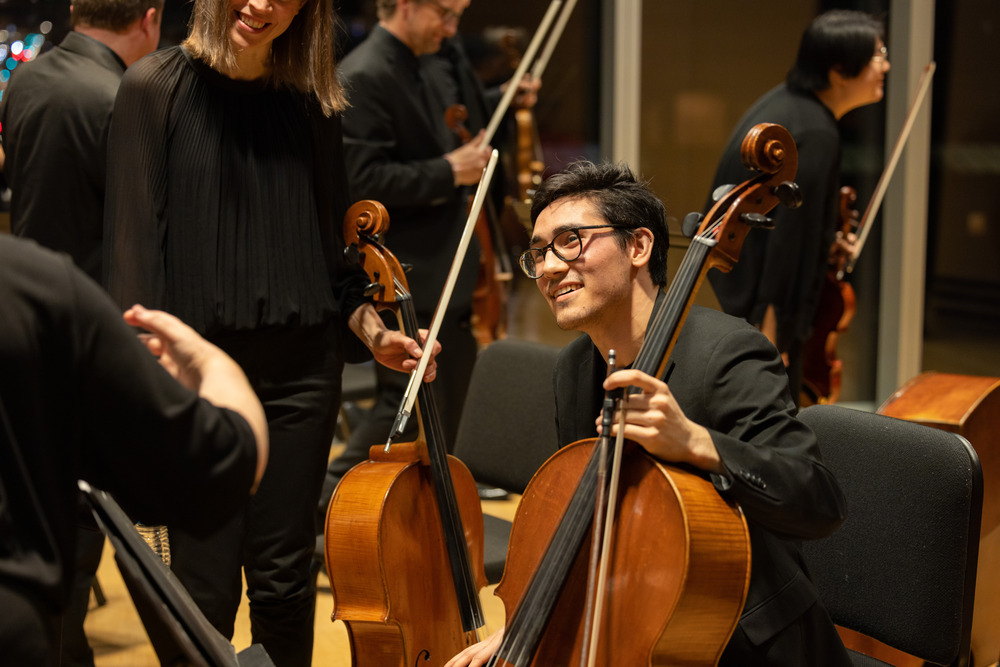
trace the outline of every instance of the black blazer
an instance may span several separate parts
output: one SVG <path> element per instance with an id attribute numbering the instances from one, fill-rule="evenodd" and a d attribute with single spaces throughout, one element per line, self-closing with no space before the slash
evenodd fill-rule
<path id="1" fill-rule="evenodd" d="M 710 476 L 718 491 L 740 503 L 747 518 L 752 550 L 751 581 L 742 617 L 720 663 L 724 665 L 850 665 L 849 659 L 808 575 L 796 540 L 823 537 L 833 532 L 845 518 L 845 501 L 836 480 L 823 464 L 814 433 L 795 417 L 782 362 L 774 347 L 754 327 L 722 313 L 694 306 L 691 311 L 666 369 L 665 379 L 683 411 L 690 419 L 708 428 L 724 464 L 726 474 Z M 581 336 L 561 352 L 554 373 L 559 441 L 564 444 L 596 435 L 594 424 L 603 394 L 600 388 L 607 371 L 603 358 L 587 336 Z"/>
<path id="2" fill-rule="evenodd" d="M 414 265 L 407 277 L 418 313 L 433 312 L 455 255 L 467 215 L 466 189 L 455 187 L 451 167 L 442 155 L 460 146 L 459 138 L 445 125 L 445 95 L 434 71 L 385 29 L 377 26 L 370 35 L 346 56 L 338 70 L 344 81 L 350 106 L 344 113 L 343 126 L 345 157 L 353 199 L 378 199 L 389 211 L 391 222 L 385 245 L 403 262 Z M 450 303 L 452 308 L 470 304 L 478 270 L 479 245 L 473 237 Z"/>

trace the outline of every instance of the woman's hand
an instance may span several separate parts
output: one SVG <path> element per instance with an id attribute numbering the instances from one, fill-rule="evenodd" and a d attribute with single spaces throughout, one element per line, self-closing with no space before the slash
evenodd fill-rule
<path id="1" fill-rule="evenodd" d="M 406 373 L 413 371 L 418 365 L 423 353 L 422 345 L 401 332 L 388 329 L 371 304 L 365 303 L 354 311 L 349 320 L 349 326 L 371 351 L 376 361 L 389 368 Z M 436 357 L 442 347 L 436 340 L 424 374 L 424 381 L 431 382 L 436 375 Z M 427 330 L 420 330 L 421 343 L 426 342 Z"/>

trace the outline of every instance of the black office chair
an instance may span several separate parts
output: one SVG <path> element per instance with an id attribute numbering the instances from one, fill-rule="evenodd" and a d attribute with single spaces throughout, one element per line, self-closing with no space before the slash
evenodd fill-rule
<path id="1" fill-rule="evenodd" d="M 967 440 L 955 434 L 897 419 L 831 405 L 820 405 L 803 409 L 801 417 L 817 434 L 824 462 L 837 477 L 848 502 L 848 517 L 840 529 L 828 538 L 802 544 L 808 567 L 835 624 L 925 661 L 940 665 L 968 665 L 983 496 L 983 480 L 978 456 Z M 855 665 L 880 665 L 887 664 L 860 653 L 863 645 L 847 641 Z"/>
<path id="2" fill-rule="evenodd" d="M 559 348 L 539 343 L 503 338 L 492 343 L 481 352 L 474 368 L 455 443 L 454 455 L 467 465 L 477 482 L 521 494 L 537 469 L 558 449 L 552 381 L 552 372 Z M 484 518 L 485 542 L 485 570 L 489 583 L 497 583 L 502 575 L 511 526 L 511 522 L 486 514 Z"/>
<path id="3" fill-rule="evenodd" d="M 91 504 L 94 515 L 115 549 L 115 558 L 122 576 L 159 660 L 164 665 L 192 665 L 200 667 L 273 667 L 273 663 L 262 646 L 255 644 L 237 654 L 232 644 L 214 629 L 170 570 L 143 540 L 126 514 L 108 494 L 81 481 L 80 488 Z"/>

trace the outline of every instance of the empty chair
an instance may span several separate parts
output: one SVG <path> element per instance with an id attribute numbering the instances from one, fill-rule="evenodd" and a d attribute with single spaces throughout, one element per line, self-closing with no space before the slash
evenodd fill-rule
<path id="1" fill-rule="evenodd" d="M 539 343 L 504 338 L 492 343 L 480 353 L 473 371 L 453 453 L 468 466 L 477 482 L 521 494 L 535 472 L 558 448 L 552 380 L 552 371 L 560 348 Z M 495 584 L 502 574 L 511 523 L 486 514 L 485 520 L 485 568 L 488 580 Z"/>
<path id="2" fill-rule="evenodd" d="M 861 653 L 897 664 L 906 661 L 890 657 L 866 637 L 921 660 L 940 665 L 968 665 L 983 495 L 982 475 L 978 456 L 964 437 L 914 423 L 831 405 L 819 405 L 803 409 L 800 418 L 816 431 L 825 464 L 835 473 L 848 502 L 848 517 L 839 530 L 828 538 L 803 543 L 803 550 L 812 577 L 835 623 L 840 627 L 857 666 L 885 664 Z"/>

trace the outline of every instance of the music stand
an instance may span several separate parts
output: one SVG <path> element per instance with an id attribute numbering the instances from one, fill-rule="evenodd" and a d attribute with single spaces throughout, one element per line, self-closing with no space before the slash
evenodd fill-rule
<path id="1" fill-rule="evenodd" d="M 207 620 L 179 581 L 136 531 L 133 523 L 111 496 L 81 480 L 79 486 L 91 505 L 95 518 L 114 547 L 116 562 L 158 658 L 163 665 L 192 665 L 208 667 L 273 667 L 273 663 L 262 646 L 257 644 L 237 653 L 234 648 Z"/>

